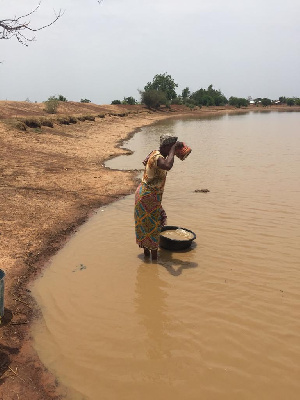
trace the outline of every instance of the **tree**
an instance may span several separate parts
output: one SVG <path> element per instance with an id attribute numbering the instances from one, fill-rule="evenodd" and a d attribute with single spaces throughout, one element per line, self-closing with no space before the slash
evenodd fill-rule
<path id="1" fill-rule="evenodd" d="M 202 88 L 198 90 L 190 95 L 190 99 L 194 100 L 196 105 L 201 106 L 211 106 L 215 105 L 218 106 L 227 104 L 228 102 L 227 98 L 224 96 L 220 90 L 213 89 L 213 85 L 209 85 L 207 89 Z"/>
<path id="2" fill-rule="evenodd" d="M 234 107 L 240 108 L 242 106 L 247 107 L 249 104 L 248 100 L 245 98 L 239 98 L 231 96 L 229 99 L 229 105 L 236 106 Z"/>
<path id="3" fill-rule="evenodd" d="M 272 103 L 271 99 L 266 98 L 262 98 L 261 103 L 264 107 L 271 105 Z"/>
<path id="4" fill-rule="evenodd" d="M 286 104 L 289 106 L 295 105 L 295 99 L 291 98 L 287 98 L 286 100 Z"/>
<path id="5" fill-rule="evenodd" d="M 137 104 L 137 101 L 131 96 L 130 96 L 126 98 L 124 96 L 124 100 L 121 102 L 124 104 L 133 105 Z"/>
<path id="6" fill-rule="evenodd" d="M 211 106 L 215 105 L 213 97 L 206 94 L 206 95 L 203 96 L 202 101 L 202 105 L 207 106 Z"/>
<path id="7" fill-rule="evenodd" d="M 162 74 L 159 74 L 155 75 L 152 82 L 148 82 L 146 86 L 144 87 L 144 91 L 147 92 L 151 90 L 154 90 L 165 93 L 166 98 L 170 101 L 178 96 L 177 95 L 175 89 L 178 86 L 170 75 L 166 75 L 168 74 L 166 73 Z"/>
<path id="8" fill-rule="evenodd" d="M 279 97 L 280 104 L 281 103 L 286 103 L 286 97 L 284 96 L 283 96 Z"/>
<path id="9" fill-rule="evenodd" d="M 121 101 L 119 100 L 114 100 L 110 103 L 113 105 L 117 105 L 121 104 Z"/>
<path id="10" fill-rule="evenodd" d="M 24 15 L 16 16 L 12 18 L 0 20 L 0 39 L 8 40 L 14 37 L 23 45 L 28 46 L 28 43 L 35 40 L 35 36 L 28 36 L 35 32 L 39 31 L 54 24 L 63 14 L 62 9 L 57 13 L 55 13 L 55 17 L 49 24 L 41 26 L 37 28 L 32 28 L 31 21 L 27 19 L 37 12 L 41 4 L 41 0 L 40 0 L 36 8 L 30 12 Z"/>
<path id="11" fill-rule="evenodd" d="M 58 106 L 59 104 L 59 100 L 54 96 L 50 96 L 46 102 L 45 100 L 45 111 L 51 114 L 55 114 L 57 111 Z"/>
<path id="12" fill-rule="evenodd" d="M 80 102 L 83 103 L 89 103 L 92 102 L 88 99 L 81 99 Z"/>
<path id="13" fill-rule="evenodd" d="M 262 99 L 263 98 L 257 98 L 253 100 L 255 101 L 254 102 L 256 106 L 261 103 Z"/>
<path id="14" fill-rule="evenodd" d="M 146 91 L 140 92 L 141 96 L 141 102 L 146 105 L 149 109 L 154 108 L 152 109 L 157 109 L 163 104 L 168 104 L 168 100 L 166 96 L 165 92 L 159 90 L 151 89 Z"/>
<path id="15" fill-rule="evenodd" d="M 189 97 L 191 93 L 189 87 L 187 87 L 183 89 L 182 92 L 182 99 L 185 100 Z"/>

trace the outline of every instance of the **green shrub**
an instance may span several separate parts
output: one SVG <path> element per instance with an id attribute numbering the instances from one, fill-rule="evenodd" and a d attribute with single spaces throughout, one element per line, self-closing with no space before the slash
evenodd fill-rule
<path id="1" fill-rule="evenodd" d="M 124 117 L 128 115 L 128 113 L 124 112 L 120 112 L 118 113 L 111 113 L 108 115 L 113 116 L 120 117 Z"/>
<path id="2" fill-rule="evenodd" d="M 67 102 L 67 101 L 66 97 L 65 97 L 61 95 L 58 96 L 58 101 Z"/>
<path id="3" fill-rule="evenodd" d="M 137 104 L 137 101 L 131 96 L 126 98 L 124 96 L 124 101 L 123 99 L 122 104 L 134 105 Z"/>
<path id="4" fill-rule="evenodd" d="M 72 116 L 60 116 L 62 117 L 58 117 L 57 120 L 58 123 L 61 124 L 67 125 L 77 123 L 78 119 L 76 117 Z"/>
<path id="5" fill-rule="evenodd" d="M 112 105 L 121 104 L 121 101 L 119 100 L 113 100 L 111 103 Z"/>
<path id="6" fill-rule="evenodd" d="M 57 118 L 57 123 L 61 124 L 62 125 L 69 125 L 70 122 L 69 117 L 63 116 Z"/>
<path id="7" fill-rule="evenodd" d="M 53 121 L 48 119 L 41 119 L 40 121 L 42 126 L 45 126 L 53 128 Z"/>
<path id="8" fill-rule="evenodd" d="M 143 92 L 139 92 L 141 93 L 141 100 L 149 109 L 153 108 L 155 109 L 159 108 L 161 104 L 167 104 L 167 98 L 165 93 L 159 90 L 152 89 Z"/>
<path id="9" fill-rule="evenodd" d="M 181 105 L 183 104 L 183 100 L 181 96 L 179 96 L 171 100 L 171 104 L 176 105 Z"/>
<path id="10" fill-rule="evenodd" d="M 45 103 L 45 111 L 48 113 L 53 114 L 57 113 L 57 111 L 59 104 L 59 100 L 54 96 L 50 96 L 47 101 L 43 102 Z"/>
<path id="11" fill-rule="evenodd" d="M 194 104 L 190 103 L 186 103 L 186 106 L 191 110 L 193 110 L 196 106 Z"/>
<path id="12" fill-rule="evenodd" d="M 26 124 L 22 121 L 14 121 L 12 124 L 14 128 L 15 128 L 21 131 L 26 131 L 27 129 L 27 128 Z"/>
<path id="13" fill-rule="evenodd" d="M 85 118 L 85 120 L 91 121 L 95 121 L 95 116 L 91 115 L 86 115 Z"/>
<path id="14" fill-rule="evenodd" d="M 85 120 L 91 121 L 95 121 L 95 116 L 91 115 L 82 115 L 84 116 L 80 116 L 76 118 L 80 121 L 87 121 Z"/>
<path id="15" fill-rule="evenodd" d="M 32 128 L 41 128 L 41 123 L 39 119 L 37 118 L 27 118 L 23 120 L 24 124 L 29 127 Z"/>
<path id="16" fill-rule="evenodd" d="M 89 103 L 92 102 L 88 99 L 81 99 L 80 102 L 83 103 Z"/>
<path id="17" fill-rule="evenodd" d="M 69 116 L 69 123 L 73 124 L 77 123 L 77 118 L 73 116 Z"/>

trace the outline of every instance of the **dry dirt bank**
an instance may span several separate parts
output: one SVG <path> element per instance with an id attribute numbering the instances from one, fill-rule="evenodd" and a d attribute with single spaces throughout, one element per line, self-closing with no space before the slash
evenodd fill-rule
<path id="1" fill-rule="evenodd" d="M 27 287 L 28 282 L 35 278 L 50 257 L 60 248 L 71 233 L 86 220 L 93 210 L 122 196 L 133 192 L 137 184 L 135 172 L 112 171 L 104 168 L 103 161 L 113 156 L 127 152 L 116 146 L 140 127 L 151 124 L 161 119 L 180 116 L 191 112 L 185 107 L 174 107 L 172 112 L 149 112 L 141 106 L 102 106 L 69 102 L 60 104 L 59 114 L 54 116 L 54 127 L 30 128 L 23 132 L 12 127 L 17 118 L 42 117 L 50 117 L 43 110 L 44 105 L 21 102 L 0 102 L 0 241 L 1 245 L 0 266 L 6 273 L 5 316 L 0 327 L 0 399 L 44 400 L 62 398 L 65 391 L 43 367 L 31 345 L 29 325 L 32 318 L 38 315 L 38 310 Z M 56 118 L 63 115 L 69 115 L 77 117 L 81 115 L 95 115 L 95 121 L 87 120 L 68 125 L 58 124 Z M 193 114 L 203 115 L 210 113 L 236 112 L 235 109 L 210 109 L 195 110 Z"/>

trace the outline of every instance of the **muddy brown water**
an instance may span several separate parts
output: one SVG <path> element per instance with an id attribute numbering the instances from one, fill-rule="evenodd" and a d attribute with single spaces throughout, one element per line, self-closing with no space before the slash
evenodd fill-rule
<path id="1" fill-rule="evenodd" d="M 185 161 L 175 160 L 174 168 L 168 174 L 163 204 L 168 216 L 168 224 L 190 229 L 198 235 L 190 251 L 182 252 L 161 251 L 157 265 L 144 260 L 135 242 L 133 220 L 133 196 L 129 196 L 98 211 L 77 233 L 53 259 L 41 278 L 34 283 L 33 292 L 42 310 L 42 317 L 33 328 L 34 344 L 42 361 L 68 389 L 67 399 L 144 400 L 248 399 L 281 400 L 300 399 L 300 113 L 277 113 L 271 112 L 219 117 L 199 120 L 191 119 L 168 121 L 143 129 L 124 145 L 135 152 L 132 156 L 120 157 L 107 163 L 109 167 L 138 169 L 146 155 L 157 146 L 159 135 L 164 132 L 174 132 L 194 150 Z M 196 189 L 209 189 L 208 193 L 196 193 Z"/>

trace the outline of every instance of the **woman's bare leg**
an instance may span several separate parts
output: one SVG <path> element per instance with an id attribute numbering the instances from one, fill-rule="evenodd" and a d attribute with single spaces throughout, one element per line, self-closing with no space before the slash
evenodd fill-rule
<path id="1" fill-rule="evenodd" d="M 158 251 L 156 250 L 151 250 L 152 261 L 153 260 L 157 260 Z"/>
<path id="2" fill-rule="evenodd" d="M 150 257 L 150 250 L 146 248 L 144 248 L 144 257 Z"/>

